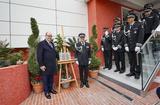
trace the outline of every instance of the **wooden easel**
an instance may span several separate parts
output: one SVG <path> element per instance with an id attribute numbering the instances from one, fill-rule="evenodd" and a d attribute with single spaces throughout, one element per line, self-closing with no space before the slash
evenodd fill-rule
<path id="1" fill-rule="evenodd" d="M 75 62 L 75 59 L 70 59 L 68 60 L 60 60 L 58 61 L 58 65 L 60 65 L 59 76 L 58 93 L 59 91 L 60 93 L 61 85 L 61 84 L 71 82 L 75 81 L 73 82 L 75 82 L 77 87 L 78 87 L 78 83 L 76 78 L 75 71 L 73 66 Z M 63 42 L 63 48 L 62 49 L 64 50 L 60 50 L 64 52 L 62 53 L 66 53 L 68 51 L 67 46 L 67 45 L 64 41 L 63 26 L 61 26 L 62 34 L 61 35 L 63 36 L 61 36 L 63 40 L 64 44 Z M 61 80 L 62 76 L 62 65 L 66 66 L 65 67 L 66 76 L 66 80 L 64 81 Z M 71 79 L 69 79 L 69 72 L 68 67 L 70 64 L 72 75 L 73 73 L 73 78 Z"/>

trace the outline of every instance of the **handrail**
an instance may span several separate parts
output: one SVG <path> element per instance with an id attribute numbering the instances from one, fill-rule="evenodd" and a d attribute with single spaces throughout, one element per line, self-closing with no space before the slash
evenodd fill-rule
<path id="1" fill-rule="evenodd" d="M 160 28 L 160 24 L 159 24 L 156 29 L 145 42 L 142 46 L 141 49 L 142 50 L 152 37 L 155 35 L 157 31 L 156 31 L 159 26 Z M 139 51 L 138 51 L 137 54 L 141 52 Z"/>
<path id="2" fill-rule="evenodd" d="M 142 46 L 140 51 L 137 52 L 137 57 L 136 55 L 137 59 L 137 67 L 138 65 L 140 70 L 141 69 L 142 74 L 141 72 L 142 82 L 141 80 L 142 84 L 141 83 L 142 87 L 142 91 L 144 91 L 148 90 L 149 86 L 151 85 L 151 81 L 153 81 L 153 80 L 156 75 L 158 71 L 159 65 L 160 67 L 160 62 L 158 62 L 158 65 L 157 63 L 153 69 L 152 73 L 151 74 L 147 80 L 145 84 L 143 84 L 143 78 L 144 80 L 143 75 L 143 71 L 141 58 L 142 54 L 141 56 L 142 52 L 142 51 L 149 42 L 153 36 L 155 38 L 156 35 L 158 30 L 160 30 L 158 28 L 160 28 L 160 25 L 158 25 L 158 26 L 156 29 L 149 37 Z"/>

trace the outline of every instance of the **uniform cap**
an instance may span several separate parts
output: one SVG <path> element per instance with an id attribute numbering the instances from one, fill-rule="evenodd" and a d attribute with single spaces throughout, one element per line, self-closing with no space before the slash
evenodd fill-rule
<path id="1" fill-rule="evenodd" d="M 85 37 L 85 33 L 79 33 L 78 36 L 81 37 Z"/>
<path id="2" fill-rule="evenodd" d="M 127 18 L 135 18 L 137 16 L 133 13 L 129 13 L 127 16 Z"/>

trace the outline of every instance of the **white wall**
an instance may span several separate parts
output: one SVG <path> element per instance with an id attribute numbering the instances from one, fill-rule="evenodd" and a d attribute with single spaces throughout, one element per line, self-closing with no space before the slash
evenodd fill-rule
<path id="1" fill-rule="evenodd" d="M 44 34 L 48 31 L 52 32 L 54 36 L 59 33 L 61 33 L 61 25 L 65 26 L 64 27 L 64 33 L 65 37 L 69 37 L 76 36 L 81 32 L 88 33 L 88 21 L 87 4 L 83 1 L 85 0 L 0 0 L 0 40 L 2 40 L 6 39 L 10 43 L 10 47 L 14 47 L 13 48 L 17 47 L 19 48 L 28 47 L 27 42 L 28 38 L 31 33 L 30 22 L 30 17 L 34 17 L 37 20 L 40 32 L 41 39 L 45 38 L 44 37 Z"/>

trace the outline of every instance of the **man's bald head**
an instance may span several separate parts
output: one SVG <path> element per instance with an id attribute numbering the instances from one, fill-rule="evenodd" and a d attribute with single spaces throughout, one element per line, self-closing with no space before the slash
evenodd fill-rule
<path id="1" fill-rule="evenodd" d="M 52 37 L 52 33 L 50 32 L 46 32 L 45 37 L 48 42 L 51 42 L 53 40 Z"/>

